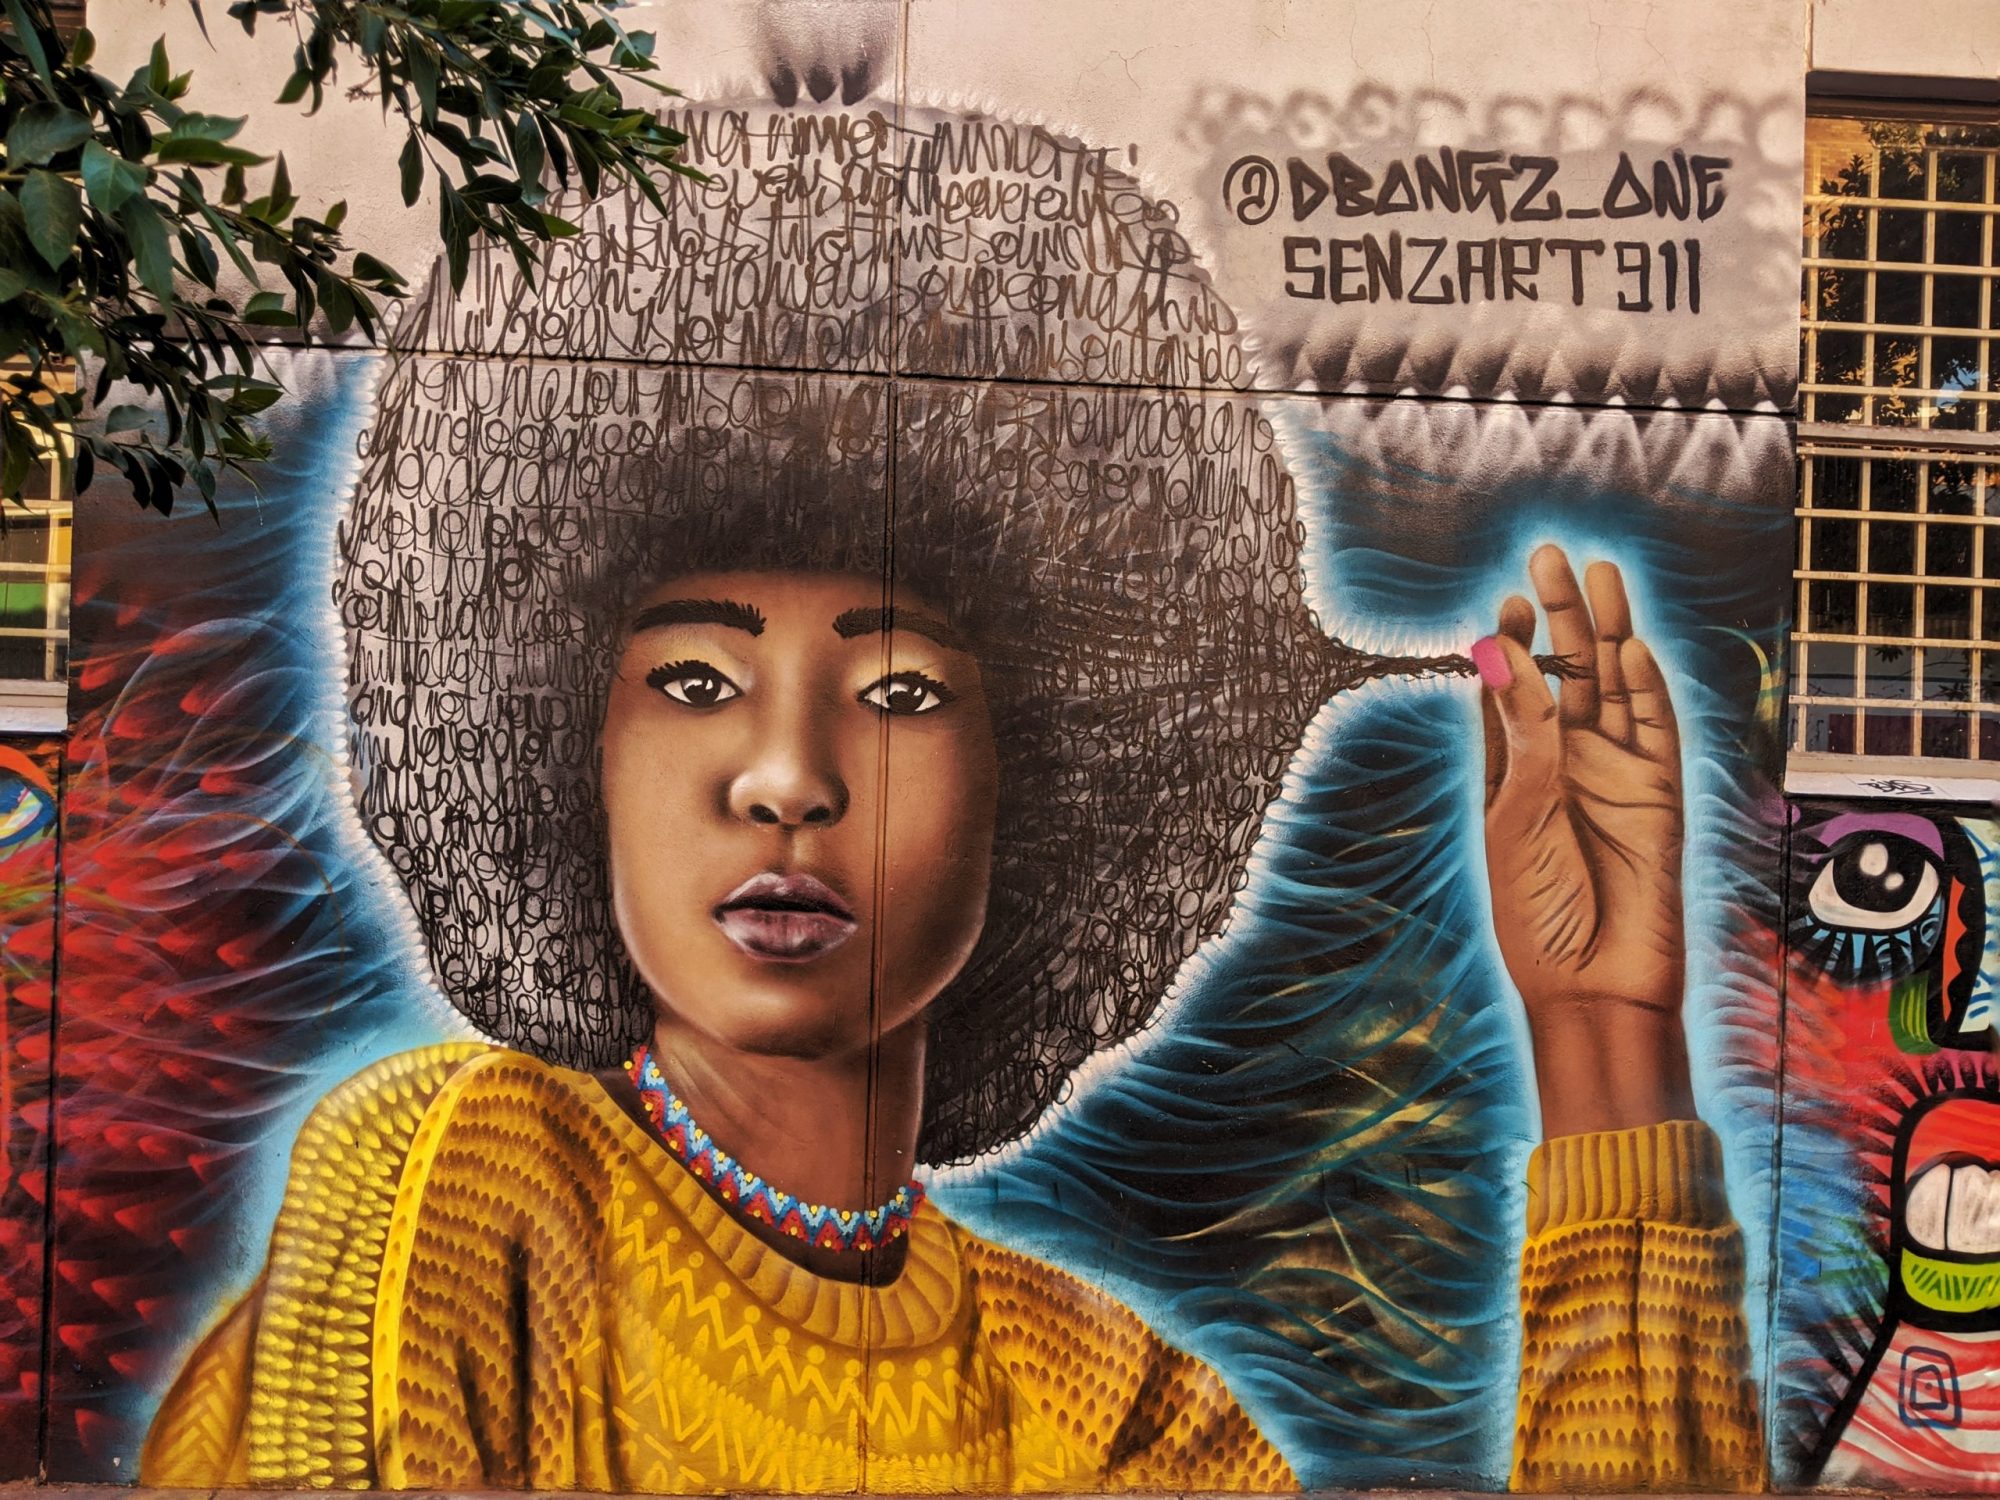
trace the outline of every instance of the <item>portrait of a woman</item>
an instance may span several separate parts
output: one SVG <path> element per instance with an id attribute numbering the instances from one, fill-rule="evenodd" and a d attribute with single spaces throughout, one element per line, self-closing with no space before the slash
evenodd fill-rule
<path id="1" fill-rule="evenodd" d="M 575 314 L 554 334 L 519 290 L 432 288 L 382 377 L 336 565 L 358 817 L 407 896 L 443 992 L 486 1037 L 391 1056 L 334 1089 L 300 1134 L 263 1276 L 199 1344 L 155 1419 L 142 1464 L 147 1483 L 698 1492 L 1294 1489 L 1294 1471 L 1217 1376 L 1099 1288 L 963 1228 L 926 1197 L 922 1170 L 1002 1151 L 1060 1107 L 1080 1065 L 1153 1025 L 1180 969 L 1227 924 L 1269 809 L 1315 713 L 1368 680 L 1463 671 L 1485 717 L 1484 861 L 1497 946 L 1525 1011 L 1544 1138 L 1529 1167 L 1514 1484 L 1524 1489 L 1753 1486 L 1763 1456 L 1741 1307 L 1743 1266 L 1714 1136 L 1696 1119 L 1680 1011 L 1686 980 L 1681 752 L 1671 691 L 1618 569 L 1539 547 L 1519 593 L 1461 659 L 1376 656 L 1329 637 L 1312 608 L 1299 497 L 1275 416 L 1224 378 L 1253 362 L 1168 210 L 1090 151 L 1071 151 L 1065 228 L 1092 247 L 1089 298 L 1017 291 L 1022 240 L 954 189 L 938 118 L 879 128 L 866 161 L 831 127 L 802 149 L 841 191 L 791 193 L 801 232 L 753 245 L 726 154 L 659 219 L 615 199 L 549 276 L 542 298 Z M 921 236 L 870 230 L 879 212 L 937 216 L 936 275 L 899 261 Z M 726 290 L 751 257 L 802 271 L 752 307 Z M 606 246 L 670 246 L 653 281 Z M 840 375 L 799 367 L 838 350 Z"/>

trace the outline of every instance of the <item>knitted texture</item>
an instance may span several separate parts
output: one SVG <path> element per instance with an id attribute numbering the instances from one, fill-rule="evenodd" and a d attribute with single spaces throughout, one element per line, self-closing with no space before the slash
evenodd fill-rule
<path id="1" fill-rule="evenodd" d="M 1559 1138 L 1534 1152 L 1528 1174 L 1529 1230 L 1522 1265 L 1523 1340 L 1512 1488 L 1524 1491 L 1762 1488 L 1764 1457 L 1742 1305 L 1744 1274 L 1742 1235 L 1728 1216 L 1718 1141 L 1699 1122 L 1679 1121 L 1640 1129 Z"/>
<path id="2" fill-rule="evenodd" d="M 328 1098 L 302 1136 L 266 1279 L 197 1352 L 157 1420 L 141 1467 L 147 1483 L 620 1490 L 668 1493 L 757 1490 L 761 1492 L 1294 1488 L 1291 1473 L 1207 1368 L 1156 1339 L 1130 1311 L 1051 1267 L 975 1239 L 926 1206 L 913 1224 L 903 1274 L 878 1289 L 813 1276 L 750 1235 L 592 1079 L 507 1052 L 458 1053 L 455 1065 L 383 1063 Z M 364 1210 L 312 1217 L 331 1201 L 320 1165 L 323 1142 L 353 1143 L 350 1168 L 369 1181 L 338 1200 Z M 326 1267 L 317 1285 L 277 1273 L 282 1264 Z M 421 1122 L 407 1128 L 410 1100 L 427 1091 Z M 372 1259 L 371 1277 L 346 1269 Z"/>
<path id="3" fill-rule="evenodd" d="M 1289 1490 L 1295 1478 L 1210 1369 L 1159 1341 L 1127 1308 L 1047 1265 L 972 1237 L 927 1204 L 913 1220 L 903 1273 L 880 1288 L 828 1280 L 796 1266 L 749 1233 L 592 1078 L 502 1050 L 458 1045 L 387 1059 L 332 1093 L 302 1131 L 264 1278 L 198 1349 L 156 1419 L 141 1466 L 147 1484 L 686 1492 Z M 1524 1489 L 1755 1486 L 1763 1468 L 1742 1316 L 1742 1246 L 1721 1194 L 1719 1148 L 1705 1127 L 1689 1122 L 1549 1143 L 1530 1165 L 1531 1228 L 1523 1263 L 1523 1361 L 1514 1486 Z"/>

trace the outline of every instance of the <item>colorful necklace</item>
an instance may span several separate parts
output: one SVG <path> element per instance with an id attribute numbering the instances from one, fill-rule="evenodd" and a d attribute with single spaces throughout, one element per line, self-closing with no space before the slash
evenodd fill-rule
<path id="1" fill-rule="evenodd" d="M 827 1251 L 868 1250 L 884 1246 L 906 1233 L 926 1193 L 916 1181 L 905 1182 L 885 1204 L 868 1210 L 846 1210 L 806 1202 L 765 1182 L 718 1147 L 711 1136 L 694 1122 L 683 1102 L 671 1090 L 646 1044 L 640 1045 L 626 1066 L 650 1121 L 670 1152 L 720 1197 L 744 1215 Z"/>

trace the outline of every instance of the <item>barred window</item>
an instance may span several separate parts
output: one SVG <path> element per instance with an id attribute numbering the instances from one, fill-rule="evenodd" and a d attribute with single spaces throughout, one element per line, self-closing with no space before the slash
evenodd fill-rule
<path id="1" fill-rule="evenodd" d="M 1795 752 L 2000 759 L 2000 327 L 1999 122 L 1870 118 L 1821 112 L 1808 121 L 1802 307 L 1799 540 L 1791 745 Z"/>
<path id="2" fill-rule="evenodd" d="M 41 683 L 59 685 L 66 679 L 70 597 L 72 497 L 65 488 L 63 456 L 51 450 L 30 476 L 21 505 L 8 505 L 0 515 L 0 700 L 8 697 L 4 684 Z M 8 368 L 0 365 L 0 390 L 8 384 Z"/>

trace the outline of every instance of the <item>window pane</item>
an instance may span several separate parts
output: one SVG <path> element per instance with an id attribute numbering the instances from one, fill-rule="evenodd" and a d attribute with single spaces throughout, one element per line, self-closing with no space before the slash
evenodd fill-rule
<path id="1" fill-rule="evenodd" d="M 1966 587 L 1931 584 L 1925 587 L 1924 608 L 1925 621 L 1922 633 L 1932 637 L 1960 639 L 1970 638 L 1973 590 Z"/>
<path id="2" fill-rule="evenodd" d="M 1852 697 L 1856 695 L 1856 646 L 1844 643 L 1806 642 L 1803 647 L 1802 680 L 1797 689 L 1810 696 Z"/>
<path id="3" fill-rule="evenodd" d="M 1819 508 L 1860 509 L 1863 460 L 1842 456 L 1814 456 L 1810 458 L 1813 504 Z"/>
<path id="4" fill-rule="evenodd" d="M 1904 150 L 1884 149 L 1878 160 L 1878 194 L 1883 197 L 1904 198 L 1921 198 L 1927 196 L 1926 154 L 1921 150 Z"/>
<path id="5" fill-rule="evenodd" d="M 1823 581 L 1809 584 L 1808 628 L 1820 633 L 1835 634 L 1856 634 L 1858 620 L 1856 583 Z"/>
<path id="6" fill-rule="evenodd" d="M 1920 465 L 1913 460 L 1877 460 L 1870 464 L 1870 508 L 1875 511 L 1914 512 L 1917 507 Z"/>
<path id="7" fill-rule="evenodd" d="M 1865 334 L 1823 331 L 1818 335 L 1817 372 L 1815 378 L 1819 383 L 1836 384 L 1862 383 L 1866 372 L 1866 345 Z"/>
<path id="8" fill-rule="evenodd" d="M 1818 571 L 1852 572 L 1860 568 L 1859 549 L 1860 521 L 1817 518 L 1812 523 L 1809 566 Z"/>
<path id="9" fill-rule="evenodd" d="M 1874 322 L 1907 326 L 1920 326 L 1923 318 L 1922 297 L 1925 277 L 1918 273 L 1897 271 L 1875 273 L 1876 311 Z"/>
<path id="10" fill-rule="evenodd" d="M 1926 550 L 1924 573 L 1931 578 L 1969 578 L 1974 576 L 1974 531 L 1972 527 L 1961 525 L 1933 525 L 1925 529 Z"/>
<path id="11" fill-rule="evenodd" d="M 1934 185 L 1934 196 L 1942 200 L 1965 202 L 1981 202 L 1985 194 L 1986 157 L 1978 154 L 1942 152 L 1938 157 Z"/>
<path id="12" fill-rule="evenodd" d="M 1920 753 L 1926 756 L 1964 758 L 1968 750 L 1970 716 L 1957 713 L 1942 714 L 1932 712 L 1923 714 Z"/>
<path id="13" fill-rule="evenodd" d="M 1920 342 L 1916 336 L 1883 334 L 1876 337 L 1875 364 L 1873 383 L 1882 386 L 1900 388 L 1920 386 Z"/>
<path id="14" fill-rule="evenodd" d="M 1965 338 L 1937 338 L 1932 341 L 1932 356 L 1931 387 L 1945 390 L 1978 390 L 1981 384 L 1980 367 L 1980 340 Z"/>
<path id="15" fill-rule="evenodd" d="M 1883 711 L 1870 709 L 1865 716 L 1865 742 L 1861 753 L 1880 755 L 1904 756 L 1914 754 L 1913 733 L 1916 716 L 1908 711 Z"/>
<path id="16" fill-rule="evenodd" d="M 1942 212 L 1934 215 L 1934 261 L 1945 264 L 1980 265 L 1983 259 L 1982 238 L 1982 214 Z"/>
<path id="17" fill-rule="evenodd" d="M 1819 308 L 1818 316 L 1825 321 L 1858 323 L 1866 320 L 1867 272 L 1856 269 L 1824 268 L 1815 273 L 1818 279 Z"/>
<path id="18" fill-rule="evenodd" d="M 1915 585 L 1904 583 L 1877 583 L 1869 586 L 1867 613 L 1867 632 L 1872 635 L 1894 637 L 1907 637 L 1915 632 Z"/>
<path id="19" fill-rule="evenodd" d="M 1971 653 L 1963 649 L 1931 647 L 1922 650 L 1923 697 L 1930 702 L 1968 702 L 1971 697 Z"/>
<path id="20" fill-rule="evenodd" d="M 1933 288 L 1932 294 L 1933 320 L 1937 326 L 1957 328 L 1976 328 L 1980 326 L 1980 304 L 1983 285 L 1980 280 L 1962 275 L 1940 275 L 1932 278 Z"/>
<path id="21" fill-rule="evenodd" d="M 1926 215 L 1920 211 L 1905 209 L 1884 209 L 1878 211 L 1876 259 L 1886 261 L 1917 262 L 1925 259 L 1924 235 Z"/>
<path id="22" fill-rule="evenodd" d="M 1907 700 L 1912 696 L 1912 649 L 1898 646 L 1875 646 L 1864 649 L 1866 668 L 1864 696 L 1873 699 Z"/>
<path id="23" fill-rule="evenodd" d="M 1877 574 L 1912 574 L 1916 572 L 1916 540 L 1918 528 L 1913 524 L 1892 524 L 1881 522 L 1870 526 L 1869 572 Z"/>
<path id="24" fill-rule="evenodd" d="M 1825 258 L 1860 262 L 1867 258 L 1867 215 L 1859 208 L 1843 207 L 1822 209 L 1817 221 L 1820 255 Z"/>

